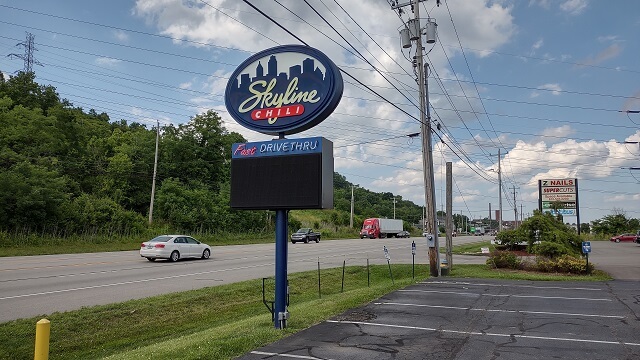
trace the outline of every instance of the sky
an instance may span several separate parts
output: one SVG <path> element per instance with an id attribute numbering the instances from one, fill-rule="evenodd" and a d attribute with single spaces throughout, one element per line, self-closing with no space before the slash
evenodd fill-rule
<path id="1" fill-rule="evenodd" d="M 301 43 L 281 27 L 327 55 L 344 72 L 358 79 L 364 86 L 344 75 L 345 89 L 339 105 L 331 116 L 317 126 L 288 138 L 323 136 L 333 142 L 335 170 L 351 182 L 375 192 L 390 192 L 424 206 L 423 158 L 420 138 L 408 136 L 420 132 L 417 79 L 411 61 L 416 54 L 416 45 L 403 50 L 398 32 L 414 14 L 409 6 L 400 15 L 386 0 L 148 0 L 128 1 L 42 0 L 20 1 L 0 0 L 0 70 L 7 76 L 25 68 L 23 60 L 9 54 L 24 55 L 26 32 L 35 35 L 34 69 L 38 83 L 51 85 L 75 106 L 108 113 L 113 121 L 138 122 L 148 126 L 186 123 L 195 115 L 212 109 L 220 114 L 228 130 L 241 133 L 248 141 L 266 141 L 273 137 L 243 128 L 229 116 L 224 104 L 224 90 L 232 72 L 252 54 L 279 45 Z M 445 210 L 445 163 L 453 162 L 453 212 L 475 219 L 489 217 L 489 208 L 496 211 L 502 198 L 504 220 L 515 220 L 514 199 L 519 218 L 531 215 L 538 206 L 538 179 L 578 179 L 580 223 L 589 222 L 617 212 L 640 219 L 640 169 L 640 147 L 640 101 L 640 2 L 633 0 L 455 0 L 427 0 L 419 5 L 422 26 L 430 18 L 437 23 L 437 42 L 423 45 L 429 67 L 428 90 L 431 119 L 434 127 L 433 146 L 436 209 Z M 501 156 L 502 197 L 498 187 L 498 152 Z M 576 223 L 576 216 L 565 216 L 565 222 Z M 247 3 L 259 8 L 270 20 Z"/>

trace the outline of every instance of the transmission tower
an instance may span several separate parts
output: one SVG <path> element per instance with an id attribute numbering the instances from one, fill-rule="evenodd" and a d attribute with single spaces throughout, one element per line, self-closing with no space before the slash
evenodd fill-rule
<path id="1" fill-rule="evenodd" d="M 34 64 L 38 65 L 43 66 L 39 61 L 35 60 L 33 55 L 36 50 L 34 43 L 34 37 L 35 37 L 32 33 L 26 32 L 26 41 L 16 44 L 16 46 L 20 46 L 24 48 L 24 54 L 12 54 L 6 55 L 10 58 L 18 58 L 24 60 L 24 66 L 23 70 L 28 73 L 33 71 L 32 68 Z"/>

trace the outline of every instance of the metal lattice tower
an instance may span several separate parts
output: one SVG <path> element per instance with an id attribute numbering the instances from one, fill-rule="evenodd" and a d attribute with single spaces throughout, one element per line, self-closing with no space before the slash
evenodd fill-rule
<path id="1" fill-rule="evenodd" d="M 40 62 L 34 59 L 34 53 L 37 49 L 35 48 L 34 41 L 35 36 L 32 33 L 26 32 L 26 41 L 16 44 L 16 46 L 24 47 L 24 54 L 9 54 L 8 57 L 11 58 L 18 58 L 24 60 L 24 72 L 32 72 L 34 64 L 38 65 L 43 66 Z"/>

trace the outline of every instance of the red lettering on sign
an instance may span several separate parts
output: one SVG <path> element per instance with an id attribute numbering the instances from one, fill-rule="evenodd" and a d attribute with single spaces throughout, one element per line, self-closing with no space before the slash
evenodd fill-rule
<path id="1" fill-rule="evenodd" d="M 560 180 L 550 180 L 549 182 L 551 186 L 574 186 L 574 180 L 572 179 L 562 179 Z"/>
<path id="2" fill-rule="evenodd" d="M 302 115 L 304 112 L 304 106 L 300 104 L 290 105 L 277 108 L 266 108 L 253 110 L 251 113 L 251 116 L 254 121 L 265 120 L 272 118 L 278 118 L 285 117 Z"/>
<path id="3" fill-rule="evenodd" d="M 257 149 L 255 146 L 251 148 L 247 149 L 246 146 L 246 144 L 240 144 L 236 149 L 234 152 L 234 156 L 235 155 L 239 153 L 242 156 L 250 156 L 255 154 Z"/>

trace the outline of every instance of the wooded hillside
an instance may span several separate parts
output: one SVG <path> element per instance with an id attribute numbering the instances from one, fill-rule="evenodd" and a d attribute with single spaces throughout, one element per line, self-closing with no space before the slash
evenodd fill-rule
<path id="1" fill-rule="evenodd" d="M 36 232 L 58 236 L 82 233 L 132 233 L 147 229 L 157 129 L 123 119 L 114 121 L 108 114 L 75 107 L 71 100 L 61 99 L 53 86 L 37 84 L 34 73 L 24 73 L 5 79 L 0 71 L 0 204 L 0 231 Z M 246 141 L 241 135 L 227 130 L 216 112 L 208 111 L 185 120 L 184 124 L 162 126 L 160 132 L 157 176 L 153 220 L 177 231 L 224 232 L 245 232 L 265 230 L 273 226 L 273 217 L 265 211 L 233 211 L 229 206 L 230 151 L 232 143 Z M 355 186 L 355 228 L 359 227 L 363 219 L 369 217 L 393 217 L 393 193 L 377 193 Z M 328 210 L 332 227 L 349 225 L 352 184 L 336 172 L 334 176 L 334 210 Z M 395 195 L 396 218 L 415 224 L 422 216 L 422 207 Z"/>

